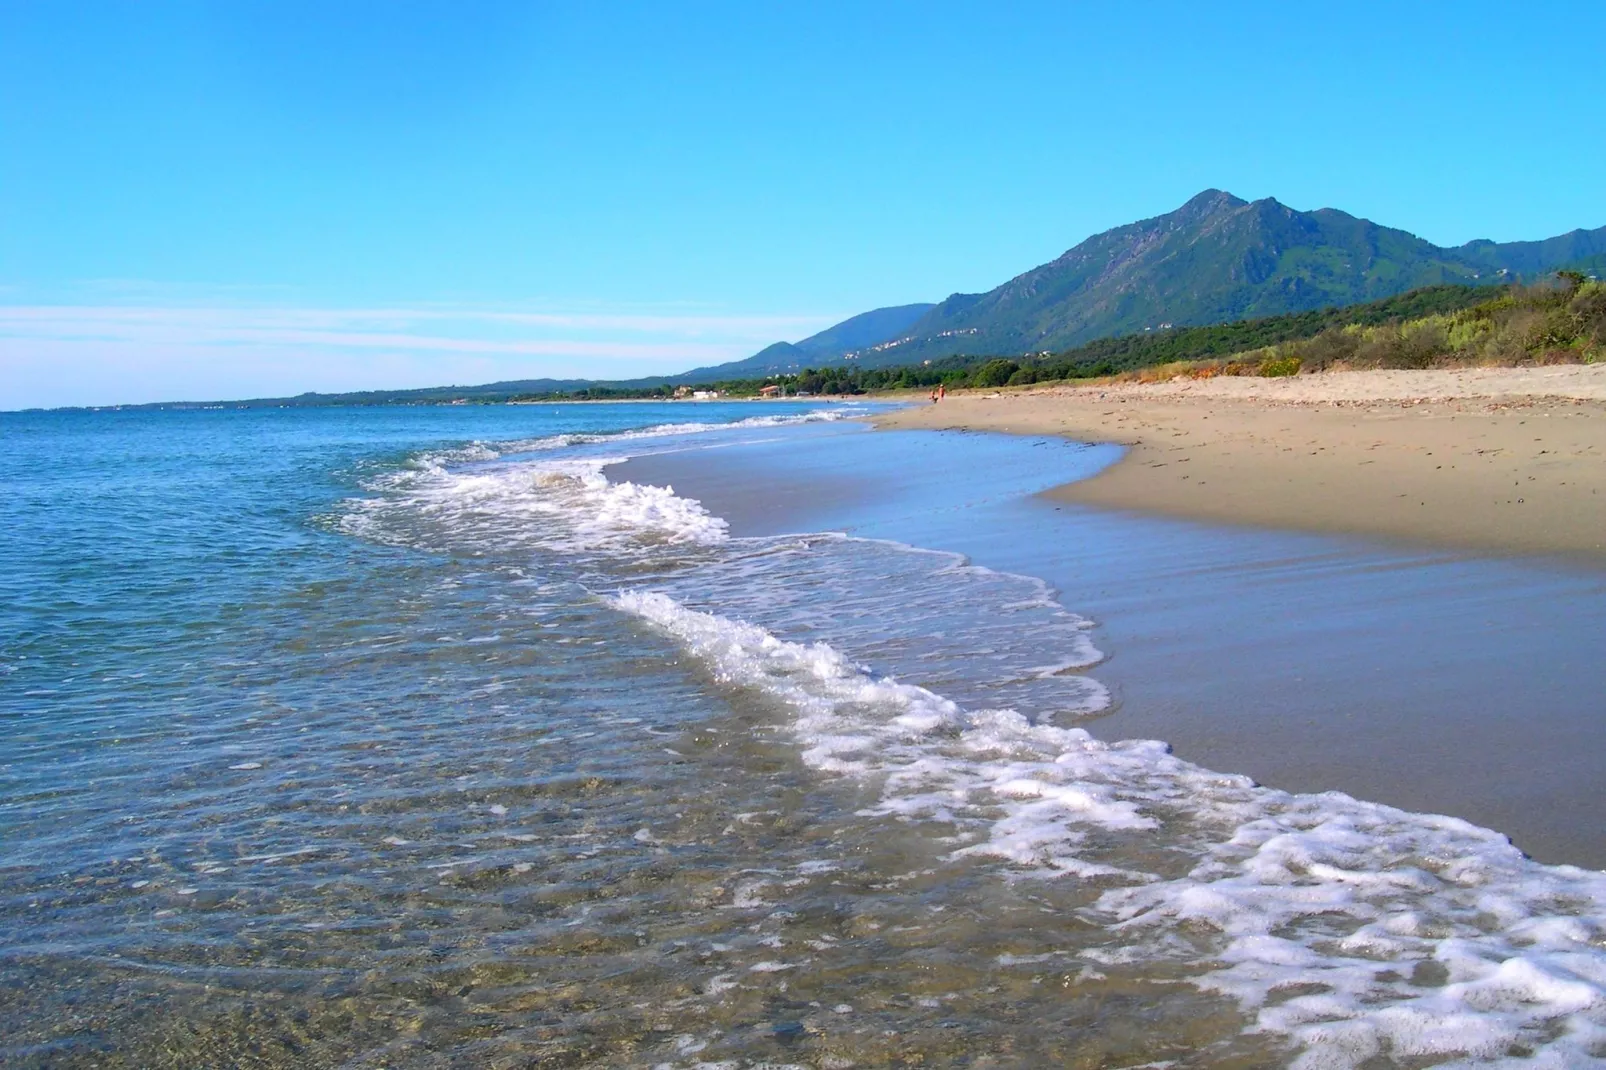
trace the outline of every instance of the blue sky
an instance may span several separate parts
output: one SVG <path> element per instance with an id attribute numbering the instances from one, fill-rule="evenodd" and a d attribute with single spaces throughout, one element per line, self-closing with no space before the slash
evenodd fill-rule
<path id="1" fill-rule="evenodd" d="M 543 4 L 358 2 L 0 3 L 0 408 L 474 382 L 545 375 L 623 377 L 733 359 L 868 308 L 988 289 L 1104 228 L 1171 210 L 1207 186 L 1309 208 L 1335 206 L 1443 243 L 1536 238 L 1606 222 L 1606 115 L 1599 84 L 1606 4 L 1099 4 Z"/>

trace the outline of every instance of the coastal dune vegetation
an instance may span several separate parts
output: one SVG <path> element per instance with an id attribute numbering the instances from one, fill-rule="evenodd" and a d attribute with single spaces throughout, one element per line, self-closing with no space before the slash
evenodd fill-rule
<path id="1" fill-rule="evenodd" d="M 1166 373 L 1205 378 L 1217 374 L 1283 376 L 1337 369 L 1405 369 L 1593 363 L 1606 360 L 1606 283 L 1565 272 L 1556 284 L 1509 288 L 1491 299 L 1466 308 L 1375 324 L 1332 326 L 1309 338 L 1295 339 L 1234 354 L 1226 359 L 1200 360 L 1140 370 L 1138 378 L 1157 378 Z"/>

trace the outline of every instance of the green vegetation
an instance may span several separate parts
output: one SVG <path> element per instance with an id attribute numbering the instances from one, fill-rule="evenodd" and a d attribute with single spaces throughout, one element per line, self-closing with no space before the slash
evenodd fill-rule
<path id="1" fill-rule="evenodd" d="M 1373 325 L 1359 324 L 1328 328 L 1316 336 L 1237 355 L 1229 364 L 1254 365 L 1260 375 L 1271 374 L 1292 362 L 1298 368 L 1315 372 L 1332 367 L 1406 369 L 1487 364 L 1497 365 L 1595 362 L 1606 359 L 1606 284 L 1570 271 L 1560 273 L 1554 283 L 1511 288 L 1472 307 Z"/>
<path id="2" fill-rule="evenodd" d="M 1019 373 L 1020 367 L 1016 362 L 1002 359 L 993 359 L 984 363 L 973 372 L 971 378 L 972 385 L 979 387 L 994 387 L 1008 385 Z"/>

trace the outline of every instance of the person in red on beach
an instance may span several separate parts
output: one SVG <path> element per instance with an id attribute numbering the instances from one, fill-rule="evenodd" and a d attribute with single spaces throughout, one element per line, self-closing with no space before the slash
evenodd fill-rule
<path id="1" fill-rule="evenodd" d="M 937 395 L 938 400 L 944 399 L 946 395 L 946 390 L 945 383 L 939 383 Z"/>

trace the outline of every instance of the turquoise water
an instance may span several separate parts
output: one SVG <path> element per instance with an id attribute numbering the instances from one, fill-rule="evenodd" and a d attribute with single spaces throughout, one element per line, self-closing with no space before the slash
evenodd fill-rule
<path id="1" fill-rule="evenodd" d="M 1090 623 L 1041 582 L 896 542 L 812 532 L 739 539 L 699 502 L 609 476 L 612 463 L 648 452 L 706 448 L 765 457 L 777 495 L 789 493 L 787 451 L 821 458 L 841 406 L 629 405 L 0 415 L 0 876 L 0 1060 L 19 1066 L 1255 1065 L 1384 1066 L 1539 1055 L 1568 1066 L 1606 1055 L 1606 885 L 1598 873 L 1532 864 L 1491 831 L 1333 795 L 1295 796 L 1176 760 L 1158 742 L 1098 742 L 1082 729 L 1109 709 Z M 1065 442 L 858 435 L 862 451 L 899 450 L 907 485 L 857 506 L 867 533 L 921 510 L 962 511 L 984 493 L 1019 496 L 1097 470 L 1109 454 Z M 852 483 L 852 464 L 836 463 L 822 478 Z"/>

